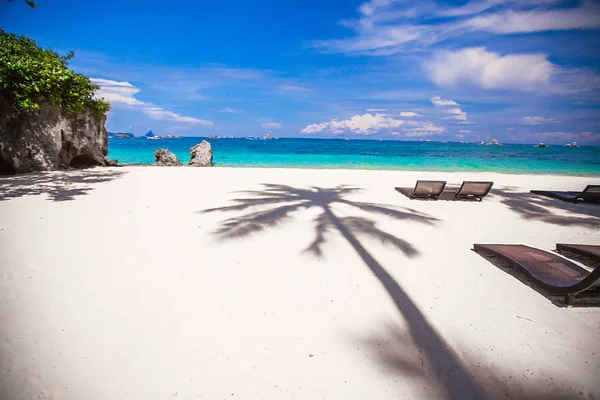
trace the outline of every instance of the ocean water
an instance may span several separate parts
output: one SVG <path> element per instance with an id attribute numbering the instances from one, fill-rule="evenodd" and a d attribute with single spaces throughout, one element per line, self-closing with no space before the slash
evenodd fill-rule
<path id="1" fill-rule="evenodd" d="M 493 171 L 497 172 L 574 175 L 600 175 L 600 147 L 578 147 L 550 146 L 546 148 L 536 148 L 532 145 L 520 145 L 486 146 L 475 144 L 423 142 L 382 141 L 370 140 L 300 139 L 250 140 L 244 139 L 206 139 L 212 144 L 214 166 L 239 167 L 343 168 L 368 169 L 448 171 Z M 148 140 L 144 139 L 109 139 L 109 158 L 116 159 L 123 164 L 150 164 L 154 162 L 154 151 L 159 148 L 168 148 L 185 164 L 189 159 L 189 148 L 205 139 L 188 137 L 177 139 Z"/>

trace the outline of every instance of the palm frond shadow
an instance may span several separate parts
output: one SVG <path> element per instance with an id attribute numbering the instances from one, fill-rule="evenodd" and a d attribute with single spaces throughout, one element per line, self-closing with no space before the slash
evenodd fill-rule
<path id="1" fill-rule="evenodd" d="M 534 220 L 556 225 L 567 226 L 600 227 L 600 206 L 591 204 L 575 204 L 526 192 L 519 192 L 509 187 L 502 189 L 492 189 L 491 194 L 499 197 L 501 202 L 526 220 Z M 571 215 L 563 215 L 564 211 Z"/>
<path id="2" fill-rule="evenodd" d="M 94 190 L 97 184 L 111 181 L 119 178 L 125 174 L 126 172 L 100 168 L 72 171 L 38 172 L 12 176 L 0 176 L 0 201 L 12 199 L 27 196 L 47 195 L 49 200 L 54 202 L 69 201 L 73 200 L 79 196 L 85 195 Z"/>
<path id="3" fill-rule="evenodd" d="M 332 188 L 313 187 L 309 188 L 296 188 L 286 185 L 264 184 L 265 190 L 257 191 L 242 191 L 237 193 L 250 197 L 242 197 L 231 200 L 234 205 L 204 210 L 200 213 L 244 211 L 249 210 L 247 214 L 226 219 L 221 226 L 215 233 L 220 239 L 241 238 L 274 227 L 290 220 L 294 212 L 316 207 L 323 211 L 315 220 L 315 240 L 306 250 L 319 255 L 323 253 L 321 248 L 325 241 L 325 235 L 336 228 L 332 223 L 329 213 L 334 204 L 344 204 L 366 212 L 381 214 L 395 219 L 416 221 L 431 225 L 438 220 L 415 210 L 372 203 L 359 202 L 347 200 L 343 196 L 358 192 L 359 188 L 347 186 L 339 186 Z M 355 234 L 369 236 L 394 246 L 410 257 L 419 254 L 414 247 L 404 240 L 396 237 L 379 229 L 374 221 L 359 217 L 338 218 L 350 230 Z M 258 211 L 249 211 L 257 207 Z"/>
<path id="4" fill-rule="evenodd" d="M 432 372 L 430 377 L 446 396 L 453 399 L 469 398 L 474 399 L 482 398 L 482 391 L 478 384 L 463 366 L 458 358 L 400 285 L 359 241 L 358 236 L 374 238 L 392 245 L 408 257 L 418 256 L 418 250 L 407 241 L 379 229 L 374 221 L 364 217 L 339 217 L 333 210 L 333 204 L 343 204 L 365 212 L 383 215 L 399 221 L 412 221 L 433 226 L 439 221 L 435 218 L 412 209 L 349 200 L 344 197 L 360 190 L 356 187 L 340 186 L 329 188 L 314 187 L 308 188 L 297 188 L 285 185 L 265 184 L 263 190 L 241 192 L 246 196 L 232 200 L 234 205 L 204 210 L 201 213 L 250 211 L 244 215 L 228 218 L 215 233 L 221 239 L 242 238 L 278 225 L 291 219 L 293 212 L 313 208 L 319 209 L 320 213 L 315 219 L 315 238 L 306 250 L 316 255 L 323 254 L 328 235 L 335 233 L 340 235 L 347 241 L 383 287 L 399 313 L 408 323 L 409 333 Z M 406 378 L 421 374 L 410 362 L 401 367 Z"/>

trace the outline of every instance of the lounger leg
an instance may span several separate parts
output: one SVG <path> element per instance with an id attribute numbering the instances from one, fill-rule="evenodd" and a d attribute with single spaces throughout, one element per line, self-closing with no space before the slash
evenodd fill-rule
<path id="1" fill-rule="evenodd" d="M 571 306 L 572 304 L 572 296 L 568 294 L 566 296 L 565 294 L 564 302 L 566 306 Z"/>

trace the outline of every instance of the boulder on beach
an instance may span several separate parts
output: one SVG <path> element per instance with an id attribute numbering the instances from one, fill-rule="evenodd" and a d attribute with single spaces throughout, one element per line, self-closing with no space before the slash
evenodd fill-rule
<path id="1" fill-rule="evenodd" d="M 181 166 L 182 164 L 180 160 L 171 152 L 167 149 L 161 148 L 154 152 L 155 160 L 157 166 Z"/>
<path id="2" fill-rule="evenodd" d="M 188 164 L 195 167 L 208 167 L 212 166 L 213 155 L 211 146 L 209 142 L 203 140 L 201 143 L 194 146 L 190 150 L 190 160 Z"/>

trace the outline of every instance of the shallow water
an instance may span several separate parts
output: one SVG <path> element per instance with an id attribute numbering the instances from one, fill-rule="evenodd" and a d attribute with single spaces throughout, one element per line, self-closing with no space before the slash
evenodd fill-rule
<path id="1" fill-rule="evenodd" d="M 289 139 L 263 140 L 232 139 L 208 139 L 212 146 L 215 166 L 246 167 L 342 168 L 404 170 L 465 171 L 487 171 L 519 173 L 579 175 L 600 175 L 600 147 L 578 147 L 550 146 L 546 148 L 536 148 L 532 145 L 483 146 L 476 144 L 358 140 Z M 109 139 L 109 157 L 125 164 L 133 163 L 150 164 L 154 162 L 154 151 L 159 148 L 168 148 L 185 164 L 189 159 L 189 148 L 204 139 L 187 137 L 179 139 L 150 140 L 144 139 Z"/>

